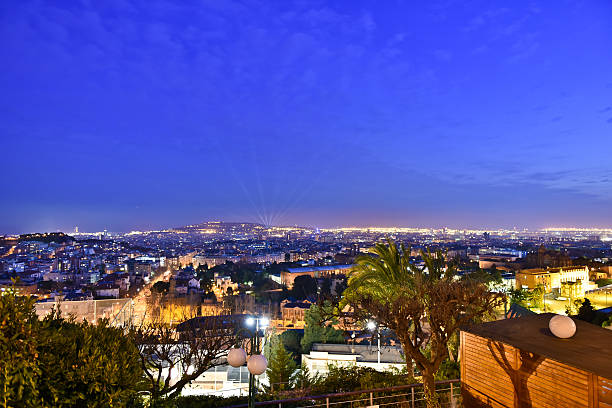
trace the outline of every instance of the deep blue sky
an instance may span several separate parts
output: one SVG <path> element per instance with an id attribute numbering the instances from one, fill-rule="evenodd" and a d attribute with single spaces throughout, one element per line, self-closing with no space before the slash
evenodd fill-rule
<path id="1" fill-rule="evenodd" d="M 324 226 L 355 225 L 447 226 L 472 227 L 612 226 L 612 3 L 608 1 L 299 1 L 190 1 L 122 0 L 52 2 L 3 1 L 0 6 L 0 196 L 0 231 L 8 233 L 57 229 L 118 230 L 182 225 L 207 220 L 267 220 L 274 223 Z"/>

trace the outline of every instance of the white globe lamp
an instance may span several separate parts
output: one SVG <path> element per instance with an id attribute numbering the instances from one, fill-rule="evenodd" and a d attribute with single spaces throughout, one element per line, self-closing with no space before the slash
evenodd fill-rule
<path id="1" fill-rule="evenodd" d="M 253 355 L 248 358 L 247 367 L 249 372 L 254 375 L 260 375 L 264 373 L 267 367 L 267 360 L 265 356 L 261 355 Z"/>
<path id="2" fill-rule="evenodd" d="M 247 355 L 244 349 L 240 348 L 232 348 L 228 353 L 227 357 L 227 361 L 230 366 L 234 367 L 238 367 L 242 366 L 246 362 L 247 356 Z"/>
<path id="3" fill-rule="evenodd" d="M 576 326 L 574 321 L 570 317 L 561 315 L 556 315 L 550 319 L 549 324 L 549 329 L 556 337 L 564 339 L 570 338 L 575 335 L 576 330 Z"/>

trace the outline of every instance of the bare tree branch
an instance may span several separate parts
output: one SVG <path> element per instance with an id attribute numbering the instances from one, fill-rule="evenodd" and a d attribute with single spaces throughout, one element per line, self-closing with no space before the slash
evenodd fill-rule
<path id="1" fill-rule="evenodd" d="M 173 398 L 179 395 L 184 387 L 196 379 L 206 371 L 217 365 L 224 364 L 227 351 L 236 344 L 236 327 L 239 323 L 234 316 L 219 315 L 215 316 L 184 317 L 183 322 L 175 326 L 170 326 L 159 318 L 149 319 L 133 330 L 133 335 L 140 351 L 142 367 L 148 380 L 150 394 L 154 400 L 162 398 Z"/>

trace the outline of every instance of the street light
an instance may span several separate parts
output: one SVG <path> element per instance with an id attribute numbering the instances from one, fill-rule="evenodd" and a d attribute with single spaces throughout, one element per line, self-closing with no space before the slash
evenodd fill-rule
<path id="1" fill-rule="evenodd" d="M 367 328 L 371 331 L 372 331 L 376 330 L 377 336 L 377 367 L 380 371 L 380 361 L 381 357 L 380 342 L 380 328 L 375 321 L 370 320 L 367 324 Z"/>
<path id="2" fill-rule="evenodd" d="M 251 355 L 247 357 L 245 350 L 241 348 L 234 348 L 229 351 L 227 358 L 228 364 L 236 368 L 241 367 L 246 361 L 249 374 L 249 400 L 248 404 L 249 408 L 255 407 L 255 377 L 264 373 L 267 367 L 267 360 L 264 355 L 254 353 L 259 353 L 259 329 L 265 329 L 269 324 L 269 319 L 264 316 L 260 317 L 248 317 L 245 321 L 246 325 L 255 329 L 251 333 L 251 339 L 250 349 Z"/>

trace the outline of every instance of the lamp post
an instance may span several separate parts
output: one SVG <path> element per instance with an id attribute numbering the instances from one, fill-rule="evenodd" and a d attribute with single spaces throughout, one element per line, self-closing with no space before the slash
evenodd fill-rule
<path id="1" fill-rule="evenodd" d="M 227 361 L 233 367 L 241 367 L 246 361 L 249 374 L 249 396 L 248 407 L 253 408 L 255 405 L 255 377 L 264 373 L 267 367 L 267 360 L 264 355 L 259 354 L 259 329 L 265 329 L 269 324 L 269 319 L 263 316 L 259 317 L 248 317 L 245 322 L 247 326 L 254 328 L 251 332 L 250 347 L 250 355 L 247 359 L 247 354 L 243 348 L 234 348 L 228 352 Z"/>
<path id="2" fill-rule="evenodd" d="M 367 328 L 371 331 L 372 331 L 376 330 L 377 336 L 377 367 L 380 371 L 380 361 L 381 357 L 380 342 L 380 326 L 374 321 L 370 320 L 367 324 Z"/>

